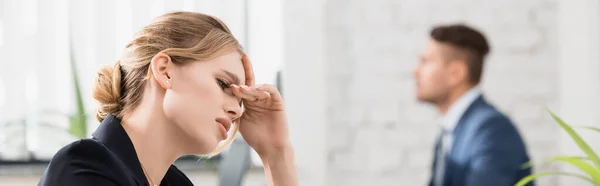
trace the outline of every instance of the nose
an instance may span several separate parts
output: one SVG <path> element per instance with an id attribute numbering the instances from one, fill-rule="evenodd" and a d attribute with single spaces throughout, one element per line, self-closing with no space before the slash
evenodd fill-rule
<path id="1" fill-rule="evenodd" d="M 241 104 L 239 100 L 234 98 L 230 98 L 232 99 L 228 99 L 224 109 L 227 114 L 228 117 L 232 120 L 234 120 L 242 116 L 242 111 Z"/>
<path id="2" fill-rule="evenodd" d="M 412 73 L 413 77 L 418 77 L 420 72 L 421 64 L 419 63 L 413 68 Z"/>
<path id="3" fill-rule="evenodd" d="M 416 77 L 414 78 L 418 77 L 418 73 L 420 73 L 418 71 L 419 67 L 418 66 L 416 67 L 412 70 L 412 73 L 413 77 Z"/>

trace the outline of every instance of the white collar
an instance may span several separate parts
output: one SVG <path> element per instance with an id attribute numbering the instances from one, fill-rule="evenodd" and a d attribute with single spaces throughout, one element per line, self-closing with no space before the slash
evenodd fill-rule
<path id="1" fill-rule="evenodd" d="M 460 119 L 464 113 L 468 108 L 481 94 L 481 89 L 479 86 L 475 86 L 465 93 L 454 103 L 450 107 L 446 115 L 442 116 L 442 123 L 441 121 L 442 126 L 446 131 L 450 132 L 454 131 L 454 130 Z"/>

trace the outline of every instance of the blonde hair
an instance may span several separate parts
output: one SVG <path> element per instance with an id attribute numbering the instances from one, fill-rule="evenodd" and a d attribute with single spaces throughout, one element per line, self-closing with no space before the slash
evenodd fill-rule
<path id="1" fill-rule="evenodd" d="M 217 18 L 205 14 L 189 12 L 171 12 L 158 17 L 151 24 L 144 27 L 126 47 L 124 54 L 112 67 L 106 67 L 99 70 L 96 84 L 92 95 L 99 103 L 96 117 L 101 123 L 109 113 L 120 119 L 139 105 L 142 99 L 144 88 L 150 76 L 150 62 L 155 55 L 161 52 L 169 55 L 174 63 L 178 64 L 209 59 L 223 55 L 234 50 L 242 53 L 241 46 L 224 23 Z M 220 153 L 231 144 L 240 126 L 235 123 L 232 135 L 225 141 L 224 145 L 219 146 L 210 156 Z"/>

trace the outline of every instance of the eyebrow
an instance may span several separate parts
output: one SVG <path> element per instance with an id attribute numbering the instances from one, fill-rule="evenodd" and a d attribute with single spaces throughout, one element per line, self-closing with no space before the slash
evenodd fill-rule
<path id="1" fill-rule="evenodd" d="M 232 80 L 233 78 L 234 84 L 240 84 L 240 81 L 238 76 L 226 70 L 220 70 L 223 72 L 228 75 Z"/>

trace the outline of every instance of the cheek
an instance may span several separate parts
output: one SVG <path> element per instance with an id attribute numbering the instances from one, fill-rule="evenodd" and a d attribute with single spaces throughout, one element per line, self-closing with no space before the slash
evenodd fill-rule
<path id="1" fill-rule="evenodd" d="M 212 124 L 219 111 L 218 107 L 219 103 L 222 99 L 222 90 L 214 87 L 217 85 L 213 82 L 205 81 L 197 81 L 195 82 L 189 81 L 176 86 L 166 92 L 164 100 L 164 112 L 167 117 L 185 130 L 198 131 L 192 128 L 202 129 L 209 124 Z"/>
<path id="2" fill-rule="evenodd" d="M 427 89 L 436 89 L 440 88 L 440 86 L 444 85 L 446 80 L 444 73 L 445 73 L 444 69 L 441 68 L 436 66 L 429 66 L 425 68 L 423 68 L 420 72 L 420 80 L 421 86 L 422 86 Z"/>
<path id="3" fill-rule="evenodd" d="M 421 82 L 425 84 L 430 84 L 434 83 L 435 80 L 438 75 L 436 71 L 437 71 L 434 66 L 429 66 L 422 68 L 420 75 Z"/>

